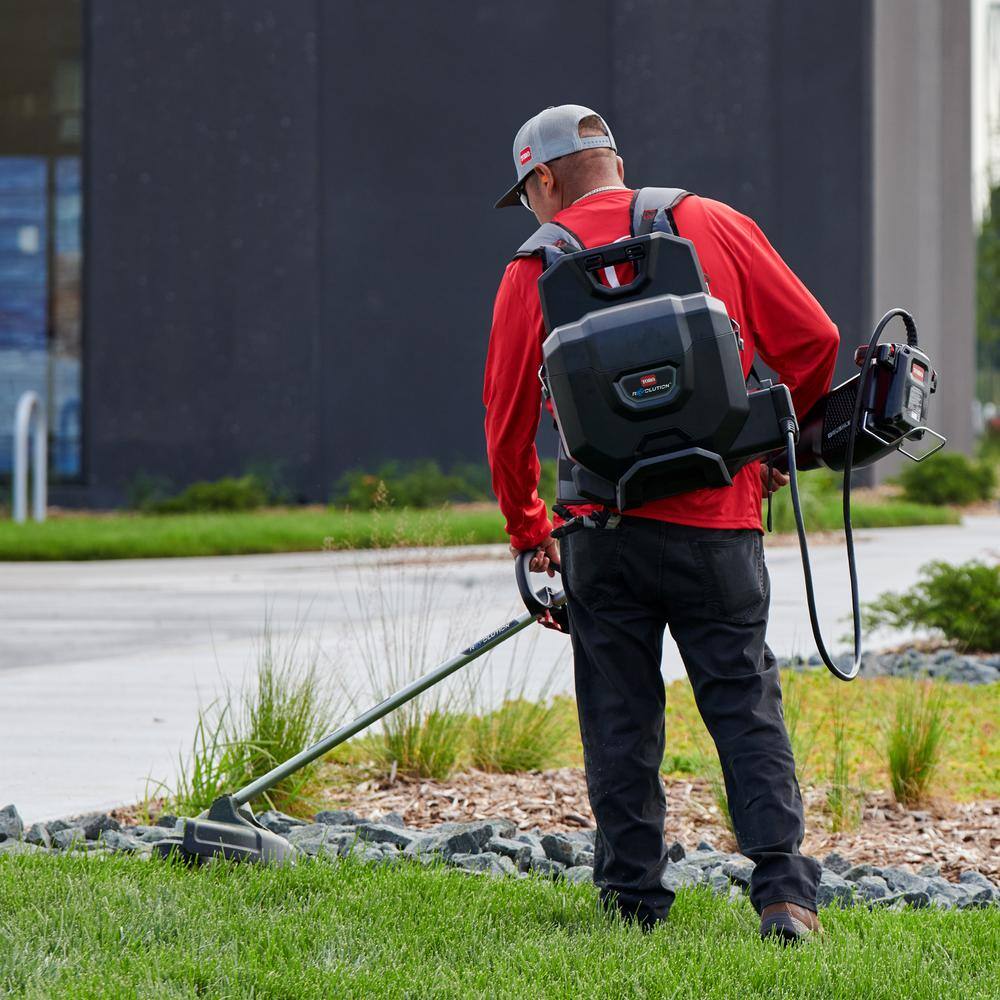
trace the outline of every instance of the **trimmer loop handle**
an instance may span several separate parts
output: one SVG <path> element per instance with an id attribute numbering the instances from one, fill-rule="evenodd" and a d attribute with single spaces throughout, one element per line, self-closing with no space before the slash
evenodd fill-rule
<path id="1" fill-rule="evenodd" d="M 515 574 L 520 595 L 528 611 L 536 617 L 542 617 L 549 611 L 562 606 L 565 602 L 565 596 L 562 590 L 557 591 L 546 585 L 537 591 L 533 590 L 529 578 L 530 564 L 537 552 L 536 548 L 521 553 L 515 561 Z M 558 571 L 560 567 L 554 562 L 550 561 L 550 566 Z"/>

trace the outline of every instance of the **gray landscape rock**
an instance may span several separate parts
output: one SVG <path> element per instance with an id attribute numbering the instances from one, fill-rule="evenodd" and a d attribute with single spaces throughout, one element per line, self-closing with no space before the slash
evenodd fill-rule
<path id="1" fill-rule="evenodd" d="M 562 877 L 568 882 L 574 884 L 587 884 L 593 882 L 593 871 L 592 867 L 586 866 L 573 866 L 568 868 L 562 873 Z"/>
<path id="2" fill-rule="evenodd" d="M 683 844 L 675 840 L 667 847 L 667 857 L 670 862 L 678 862 L 685 858 L 686 852 Z"/>
<path id="3" fill-rule="evenodd" d="M 561 834 L 547 834 L 541 838 L 541 844 L 546 856 L 550 859 L 566 866 L 573 866 L 577 852 L 577 848 L 570 839 Z"/>
<path id="4" fill-rule="evenodd" d="M 824 907 L 837 903 L 844 906 L 850 905 L 853 901 L 854 891 L 853 884 L 834 872 L 827 869 L 823 869 L 817 893 L 817 903 L 818 907 Z"/>
<path id="5" fill-rule="evenodd" d="M 316 823 L 320 824 L 340 826 L 355 825 L 366 820 L 350 810 L 345 810 L 335 809 L 333 810 L 325 810 L 316 814 L 314 818 Z"/>
<path id="6" fill-rule="evenodd" d="M 959 876 L 959 884 L 973 889 L 973 887 L 982 891 L 988 891 L 992 899 L 1000 901 L 1000 889 L 983 874 L 974 870 L 965 870 Z"/>
<path id="7" fill-rule="evenodd" d="M 915 678 L 933 678 L 949 682 L 973 685 L 992 684 L 1000 681 L 1000 663 L 995 655 L 960 655 L 950 648 L 929 653 L 911 648 L 899 652 L 881 653 L 865 652 L 862 657 L 861 676 L 865 678 L 888 676 Z M 805 659 L 800 656 L 779 658 L 779 666 L 799 670 L 821 667 L 821 661 L 817 654 Z M 842 654 L 833 659 L 840 667 L 851 667 L 851 654 Z"/>
<path id="8" fill-rule="evenodd" d="M 837 852 L 831 852 L 822 861 L 823 867 L 832 871 L 836 874 L 843 876 L 851 867 L 850 862 Z"/>
<path id="9" fill-rule="evenodd" d="M 855 881 L 857 891 L 865 900 L 881 899 L 891 895 L 888 885 L 884 879 L 878 876 L 870 875 L 863 875 Z"/>
<path id="10" fill-rule="evenodd" d="M 915 908 L 921 908 L 929 906 L 931 900 L 929 891 L 923 890 L 909 890 L 902 893 L 903 900 L 906 904 Z"/>
<path id="11" fill-rule="evenodd" d="M 46 823 L 46 827 L 50 835 L 53 835 L 61 830 L 67 829 L 74 825 L 74 824 L 65 819 L 56 819 Z"/>
<path id="12" fill-rule="evenodd" d="M 940 864 L 930 862 L 922 865 L 918 870 L 917 874 L 924 877 L 930 878 L 942 875 L 941 874 L 941 868 Z"/>
<path id="13" fill-rule="evenodd" d="M 508 838 L 500 837 L 493 837 L 486 843 L 486 850 L 507 857 L 521 870 L 526 870 L 533 852 L 530 844 Z"/>
<path id="14" fill-rule="evenodd" d="M 719 867 L 728 861 L 735 861 L 744 860 L 738 855 L 731 855 L 713 850 L 703 850 L 699 847 L 699 850 L 688 854 L 684 860 L 684 864 L 704 870 Z"/>
<path id="15" fill-rule="evenodd" d="M 363 840 L 391 844 L 398 848 L 407 848 L 416 838 L 416 834 L 394 825 L 381 822 L 367 822 L 358 824 L 355 828 L 358 837 Z"/>
<path id="16" fill-rule="evenodd" d="M 48 829 L 44 823 L 34 823 L 25 833 L 24 840 L 28 843 L 33 844 L 48 849 L 51 845 L 51 838 Z"/>
<path id="17" fill-rule="evenodd" d="M 292 828 L 283 835 L 289 842 L 296 845 L 305 841 L 319 840 L 323 843 L 330 836 L 331 830 L 330 824 L 316 823 Z"/>
<path id="18" fill-rule="evenodd" d="M 851 867 L 842 873 L 844 879 L 850 881 L 856 881 L 865 876 L 881 876 L 882 869 L 875 866 L 869 863 L 863 863 Z"/>
<path id="19" fill-rule="evenodd" d="M 552 877 L 557 877 L 565 870 L 565 866 L 556 861 L 544 856 L 533 855 L 529 863 L 528 870 L 537 874 Z"/>
<path id="20" fill-rule="evenodd" d="M 434 828 L 432 832 L 449 834 L 458 833 L 466 833 L 475 838 L 481 849 L 491 837 L 512 837 L 516 831 L 516 824 L 506 819 L 490 819 L 467 822 L 448 822 L 440 824 Z"/>
<path id="21" fill-rule="evenodd" d="M 411 856 L 417 856 L 429 854 L 439 854 L 446 859 L 456 854 L 473 854 L 480 853 L 482 845 L 491 838 L 480 839 L 480 832 L 457 831 L 455 832 L 438 832 L 422 837 L 415 838 L 404 851 Z"/>
<path id="22" fill-rule="evenodd" d="M 109 829 L 101 833 L 100 838 L 100 842 L 113 853 L 133 853 L 139 849 L 141 842 L 136 838 L 134 838 L 123 832 Z"/>
<path id="23" fill-rule="evenodd" d="M 751 878 L 755 865 L 749 861 L 744 861 L 740 862 L 727 862 L 722 865 L 722 875 L 735 885 L 742 889 L 749 889 Z"/>
<path id="24" fill-rule="evenodd" d="M 121 829 L 121 824 L 110 816 L 100 813 L 93 813 L 80 818 L 79 825 L 83 828 L 86 839 L 90 841 L 96 841 L 104 830 L 117 831 Z"/>
<path id="25" fill-rule="evenodd" d="M 276 810 L 267 810 L 256 816 L 258 823 L 270 831 L 285 838 L 292 829 L 314 824 L 307 824 L 304 820 L 289 816 Z"/>
<path id="26" fill-rule="evenodd" d="M 135 826 L 137 827 L 127 828 L 123 831 L 138 839 L 145 844 L 153 844 L 169 838 L 173 835 L 173 831 L 161 827 L 151 826 Z"/>
<path id="27" fill-rule="evenodd" d="M 513 861 L 509 858 L 494 852 L 485 852 L 474 854 L 455 854 L 449 859 L 449 863 L 464 870 L 492 875 L 502 875 L 515 874 L 517 870 Z"/>
<path id="28" fill-rule="evenodd" d="M 595 855 L 592 849 L 577 851 L 572 862 L 572 866 L 585 866 L 591 868 L 594 866 Z"/>
<path id="29" fill-rule="evenodd" d="M 894 892 L 910 892 L 919 893 L 928 891 L 928 880 L 924 877 L 895 866 L 891 866 L 882 869 L 882 876 L 886 881 L 890 889 Z"/>
<path id="30" fill-rule="evenodd" d="M 956 907 L 968 894 L 964 887 L 951 883 L 939 876 L 928 876 L 929 893 L 931 905 L 947 909 Z"/>
<path id="31" fill-rule="evenodd" d="M 715 852 L 716 850 L 715 846 L 710 842 L 703 839 L 697 845 L 697 851 L 702 852 Z"/>
<path id="32" fill-rule="evenodd" d="M 163 813 L 157 819 L 154 825 L 170 829 L 174 829 L 176 828 L 179 817 L 168 813 Z"/>
<path id="33" fill-rule="evenodd" d="M 28 843 L 22 840 L 6 839 L 0 843 L 0 856 L 6 855 L 10 856 L 34 854 L 39 853 L 46 853 L 45 848 L 35 844 Z"/>
<path id="34" fill-rule="evenodd" d="M 0 809 L 0 842 L 8 840 L 21 840 L 24 833 L 24 823 L 15 805 L 9 804 Z"/>
<path id="35" fill-rule="evenodd" d="M 405 822 L 403 816 L 396 812 L 390 812 L 385 814 L 378 819 L 378 822 L 387 825 L 401 828 L 405 828 Z"/>
<path id="36" fill-rule="evenodd" d="M 702 872 L 698 869 L 682 864 L 672 864 L 665 867 L 661 879 L 661 883 L 664 887 L 673 891 L 696 885 L 702 880 Z"/>
<path id="37" fill-rule="evenodd" d="M 728 897 L 730 888 L 734 885 L 723 871 L 719 870 L 713 870 L 708 876 L 708 883 L 714 895 Z"/>
<path id="38" fill-rule="evenodd" d="M 68 827 L 57 831 L 51 836 L 53 848 L 64 851 L 74 848 L 82 848 L 86 841 L 85 833 L 82 827 Z"/>

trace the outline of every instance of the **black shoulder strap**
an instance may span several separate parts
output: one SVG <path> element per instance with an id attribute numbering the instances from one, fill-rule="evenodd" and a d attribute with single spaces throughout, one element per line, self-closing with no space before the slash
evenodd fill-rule
<path id="1" fill-rule="evenodd" d="M 677 235 L 671 212 L 681 200 L 689 194 L 686 190 L 674 188 L 650 188 L 639 189 L 634 196 L 631 207 L 631 236 L 647 235 L 652 232 L 662 232 L 671 235 Z"/>
<path id="2" fill-rule="evenodd" d="M 550 222 L 542 225 L 515 253 L 514 258 L 541 257 L 545 270 L 561 255 L 584 249 L 583 241 L 574 233 L 566 227 L 554 222 Z"/>

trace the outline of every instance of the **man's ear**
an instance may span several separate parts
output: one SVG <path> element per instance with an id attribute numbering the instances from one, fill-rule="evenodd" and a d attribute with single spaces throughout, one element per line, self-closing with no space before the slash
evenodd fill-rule
<path id="1" fill-rule="evenodd" d="M 555 177 L 553 172 L 547 164 L 542 163 L 535 167 L 535 171 L 540 187 L 545 191 L 546 195 L 550 195 L 554 189 L 555 181 Z"/>
<path id="2" fill-rule="evenodd" d="M 624 165 L 623 160 L 620 156 L 616 156 L 616 161 L 617 173 L 620 181 L 624 184 Z"/>

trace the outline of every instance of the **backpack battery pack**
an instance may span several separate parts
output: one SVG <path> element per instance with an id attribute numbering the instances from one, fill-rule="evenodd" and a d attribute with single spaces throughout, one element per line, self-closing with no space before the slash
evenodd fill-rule
<path id="1" fill-rule="evenodd" d="M 687 240 L 657 232 L 605 246 L 563 255 L 546 270 L 538 282 L 546 328 L 551 331 L 543 343 L 542 383 L 552 402 L 562 446 L 573 463 L 572 482 L 579 496 L 627 510 L 649 501 L 697 489 L 732 485 L 732 476 L 749 461 L 785 447 L 787 428 L 796 424 L 788 389 L 781 384 L 748 391 L 742 366 L 738 334 L 722 302 L 708 294 L 693 245 Z M 611 288 L 599 280 L 606 269 L 624 261 L 633 264 L 637 275 L 629 284 Z"/>

